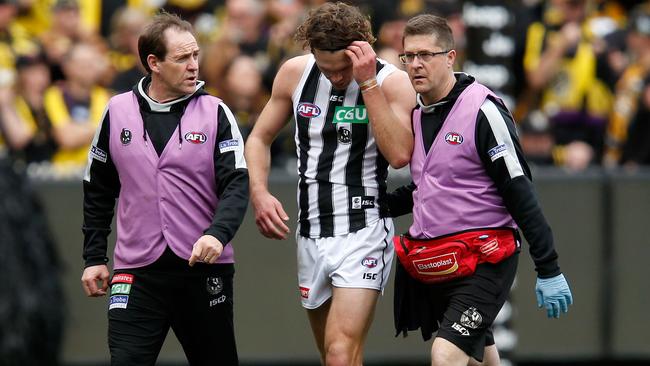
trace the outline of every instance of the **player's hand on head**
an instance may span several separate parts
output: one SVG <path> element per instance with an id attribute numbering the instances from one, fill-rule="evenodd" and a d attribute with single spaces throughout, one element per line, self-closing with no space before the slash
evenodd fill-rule
<path id="1" fill-rule="evenodd" d="M 346 48 L 345 52 L 352 62 L 353 74 L 354 79 L 359 83 L 363 82 L 376 77 L 376 54 L 370 43 L 363 41 L 354 41 Z"/>
<path id="2" fill-rule="evenodd" d="M 92 297 L 98 297 L 106 295 L 109 287 L 109 274 L 108 267 L 104 264 L 87 267 L 84 269 L 81 280 L 83 289 L 87 296 Z"/>
<path id="3" fill-rule="evenodd" d="M 189 261 L 189 265 L 192 266 L 197 262 L 201 262 L 209 264 L 214 264 L 222 254 L 224 247 L 222 243 L 218 239 L 211 235 L 203 235 L 194 243 L 192 252 Z"/>
<path id="4" fill-rule="evenodd" d="M 255 211 L 255 221 L 261 234 L 268 238 L 281 240 L 286 239 L 290 231 L 285 221 L 288 221 L 289 217 L 284 210 L 282 204 L 273 196 L 269 193 L 254 195 L 251 200 Z"/>
<path id="5" fill-rule="evenodd" d="M 568 308 L 573 302 L 572 294 L 568 284 L 562 273 L 556 276 L 549 278 L 537 278 L 536 286 L 535 288 L 538 307 L 542 307 L 546 308 L 548 318 L 559 318 L 561 313 L 568 313 Z"/>

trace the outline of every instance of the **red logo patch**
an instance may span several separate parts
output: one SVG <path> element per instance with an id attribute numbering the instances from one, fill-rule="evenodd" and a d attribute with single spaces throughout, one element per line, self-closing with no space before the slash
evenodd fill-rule
<path id="1" fill-rule="evenodd" d="M 185 140 L 191 143 L 196 144 L 202 144 L 206 142 L 207 141 L 207 137 L 204 133 L 200 132 L 189 132 L 185 134 Z"/>
<path id="2" fill-rule="evenodd" d="M 310 103 L 300 103 L 297 109 L 297 113 L 301 116 L 307 118 L 313 118 L 318 116 L 321 114 L 321 110 L 317 105 Z"/>
<path id="3" fill-rule="evenodd" d="M 123 274 L 115 274 L 112 279 L 111 284 L 118 283 L 123 283 L 132 284 L 134 276 L 131 274 L 127 274 L 121 273 Z"/>
<path id="4" fill-rule="evenodd" d="M 455 132 L 450 132 L 446 134 L 445 138 L 445 142 L 446 142 L 451 145 L 460 145 L 463 141 L 463 136 Z"/>
<path id="5" fill-rule="evenodd" d="M 307 299 L 309 296 L 309 291 L 310 289 L 305 287 L 299 286 L 300 293 L 302 298 L 303 298 Z"/>

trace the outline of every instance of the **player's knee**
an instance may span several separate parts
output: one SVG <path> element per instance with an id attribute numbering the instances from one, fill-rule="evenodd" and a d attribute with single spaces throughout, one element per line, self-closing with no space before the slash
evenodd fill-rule
<path id="1" fill-rule="evenodd" d="M 325 354 L 325 364 L 328 366 L 341 366 L 354 365 L 356 364 L 355 360 L 358 356 L 359 351 L 357 347 L 351 342 L 344 340 L 339 340 L 328 344 Z"/>

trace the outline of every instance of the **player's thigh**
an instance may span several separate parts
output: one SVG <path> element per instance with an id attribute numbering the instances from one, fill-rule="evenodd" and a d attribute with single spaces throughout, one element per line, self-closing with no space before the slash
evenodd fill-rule
<path id="1" fill-rule="evenodd" d="M 496 345 L 492 344 L 485 347 L 484 350 L 483 363 L 473 358 L 470 359 L 468 366 L 500 366 L 500 359 L 498 351 Z"/>
<path id="2" fill-rule="evenodd" d="M 369 329 L 374 316 L 375 308 L 379 294 L 378 290 L 355 288 L 346 288 L 334 287 L 329 313 L 327 318 L 326 333 L 326 343 L 331 340 L 344 339 L 352 342 L 359 343 L 363 341 Z"/>
<path id="3" fill-rule="evenodd" d="M 448 340 L 440 337 L 436 337 L 432 345 L 431 352 L 431 366 L 467 366 L 470 358 L 466 353 L 456 345 Z"/>
<path id="4" fill-rule="evenodd" d="M 327 301 L 318 307 L 313 309 L 306 309 L 307 311 L 308 317 L 314 338 L 319 351 L 324 356 L 325 344 L 325 331 L 327 323 L 331 301 Z"/>

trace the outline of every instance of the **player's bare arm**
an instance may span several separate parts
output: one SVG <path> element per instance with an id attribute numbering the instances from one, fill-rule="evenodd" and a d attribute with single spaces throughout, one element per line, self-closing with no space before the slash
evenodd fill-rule
<path id="1" fill-rule="evenodd" d="M 251 201 L 254 209 L 258 228 L 265 237 L 276 239 L 285 239 L 290 231 L 285 222 L 289 219 L 281 203 L 268 191 L 268 179 L 270 167 L 270 146 L 280 131 L 286 124 L 290 118 L 292 106 L 292 95 L 299 81 L 301 73 L 307 62 L 309 56 L 300 56 L 289 60 L 282 65 L 275 78 L 271 97 L 257 120 L 253 130 L 247 140 L 245 150 L 245 155 L 249 172 Z"/>
<path id="2" fill-rule="evenodd" d="M 376 81 L 376 55 L 369 43 L 361 41 L 355 41 L 347 48 L 346 53 L 353 63 L 353 75 L 360 87 L 379 149 L 392 167 L 400 168 L 406 165 L 410 160 L 413 147 L 413 137 L 410 120 L 410 114 L 416 103 L 415 93 L 405 72 L 397 71 L 388 76 L 380 87 Z"/>

